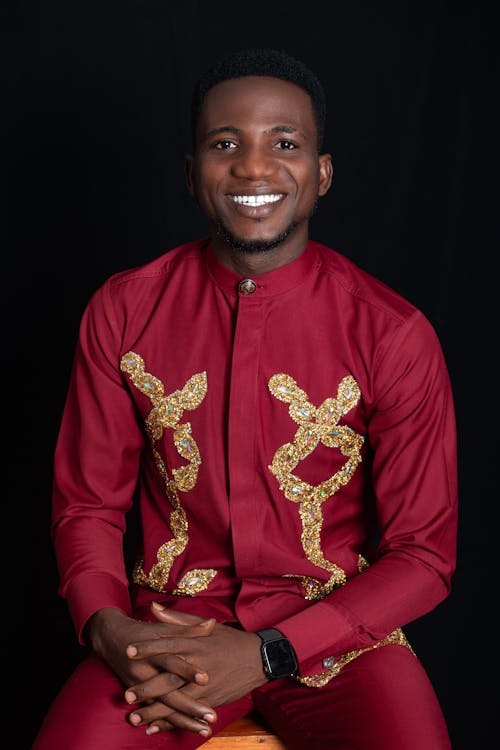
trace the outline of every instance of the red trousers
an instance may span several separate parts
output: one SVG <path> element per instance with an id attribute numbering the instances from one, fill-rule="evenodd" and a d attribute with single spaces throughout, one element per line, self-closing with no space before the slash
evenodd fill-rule
<path id="1" fill-rule="evenodd" d="M 434 690 L 420 662 L 408 649 L 395 645 L 389 645 L 363 654 L 345 667 L 340 674 L 322 688 L 309 688 L 289 679 L 270 682 L 240 700 L 217 708 L 219 720 L 214 729 L 214 733 L 230 722 L 245 715 L 252 708 L 256 709 L 292 750 L 451 750 L 446 724 Z M 78 667 L 54 701 L 42 725 L 31 750 L 192 750 L 208 740 L 186 731 L 175 731 L 146 736 L 144 727 L 132 727 L 125 718 L 132 709 L 123 700 L 124 688 L 115 676 L 96 657 L 90 656 Z"/>

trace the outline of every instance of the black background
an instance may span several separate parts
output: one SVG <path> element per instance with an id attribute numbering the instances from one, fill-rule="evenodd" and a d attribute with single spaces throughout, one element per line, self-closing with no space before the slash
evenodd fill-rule
<path id="1" fill-rule="evenodd" d="M 189 146 L 188 107 L 191 87 L 199 73 L 226 53 L 246 46 L 277 46 L 304 60 L 323 81 L 329 105 L 325 147 L 333 154 L 334 184 L 312 221 L 311 236 L 342 252 L 418 305 L 436 327 L 448 362 L 456 403 L 459 449 L 460 520 L 458 566 L 451 595 L 440 607 L 405 629 L 433 681 L 448 722 L 454 750 L 489 746 L 496 709 L 495 666 L 498 624 L 498 490 L 493 478 L 497 458 L 498 338 L 496 315 L 498 236 L 496 66 L 497 22 L 494 3 L 398 2 L 274 2 L 229 3 L 145 1 L 141 2 L 19 2 L 2 5 L 2 179 L 6 188 L 3 208 L 2 358 L 4 421 L 4 538 L 5 622 L 4 659 L 14 658 L 3 676 L 8 696 L 3 718 L 13 730 L 12 746 L 27 749 L 53 696 L 84 652 L 77 644 L 64 602 L 57 596 L 57 576 L 49 536 L 52 458 L 80 316 L 92 291 L 111 273 L 146 261 L 182 242 L 205 234 L 207 228 L 183 185 L 183 157 Z"/>

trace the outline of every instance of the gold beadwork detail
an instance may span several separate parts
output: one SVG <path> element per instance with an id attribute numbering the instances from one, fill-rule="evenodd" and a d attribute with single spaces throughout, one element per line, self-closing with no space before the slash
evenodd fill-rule
<path id="1" fill-rule="evenodd" d="M 172 593 L 177 595 L 192 596 L 201 591 L 206 589 L 211 581 L 217 573 L 217 571 L 213 569 L 193 569 L 185 574 L 177 586 Z"/>
<path id="2" fill-rule="evenodd" d="M 120 365 L 122 371 L 128 374 L 133 385 L 150 399 L 153 407 L 145 419 L 145 428 L 151 442 L 155 464 L 163 480 L 166 495 L 172 507 L 169 519 L 169 525 L 173 538 L 161 545 L 157 552 L 157 562 L 148 574 L 144 572 L 142 559 L 137 561 L 133 573 L 133 579 L 135 583 L 148 586 L 156 591 L 163 591 L 167 583 L 174 559 L 184 551 L 188 542 L 188 523 L 186 514 L 179 501 L 178 491 L 187 492 L 195 486 L 201 459 L 198 447 L 191 433 L 191 426 L 189 422 L 178 424 L 185 410 L 193 410 L 199 406 L 207 393 L 207 381 L 205 372 L 193 375 L 187 382 L 182 389 L 165 396 L 164 387 L 160 380 L 145 371 L 144 360 L 137 354 L 130 351 L 122 357 Z M 192 596 L 206 588 L 218 572 L 212 569 L 196 569 L 185 574 L 174 593 Z M 172 479 L 168 474 L 165 464 L 154 444 L 162 437 L 165 428 L 173 429 L 173 440 L 178 454 L 189 462 L 185 465 L 172 469 Z"/>
<path id="3" fill-rule="evenodd" d="M 340 572 L 337 576 L 331 576 L 330 580 L 326 583 L 316 578 L 308 576 L 303 576 L 295 574 L 284 574 L 283 577 L 288 578 L 294 578 L 299 580 L 306 592 L 304 598 L 307 600 L 319 600 L 324 598 L 329 593 L 340 585 L 338 582 L 344 572 L 336 566 Z"/>
<path id="4" fill-rule="evenodd" d="M 358 558 L 357 565 L 359 573 L 361 573 L 365 571 L 369 566 L 369 562 L 365 559 L 363 555 L 359 554 L 358 553 Z"/>
<path id="5" fill-rule="evenodd" d="M 323 598 L 335 588 L 337 587 L 337 584 L 333 585 L 326 584 L 322 581 L 313 577 L 287 574 L 282 577 L 296 578 L 300 581 L 306 592 L 305 600 L 318 600 Z M 358 572 L 360 573 L 367 569 L 369 565 L 365 558 L 359 553 L 357 564 Z"/>
<path id="6" fill-rule="evenodd" d="M 329 572 L 331 578 L 325 583 L 313 577 L 288 574 L 284 577 L 299 578 L 306 591 L 305 599 L 321 599 L 347 580 L 344 570 L 324 557 L 320 539 L 323 520 L 321 505 L 341 488 L 348 483 L 361 460 L 361 449 L 365 439 L 349 427 L 337 424 L 341 418 L 357 405 L 361 395 L 358 384 L 352 376 L 345 376 L 339 385 L 336 398 L 327 398 L 317 409 L 309 400 L 307 395 L 290 375 L 279 373 L 271 377 L 268 384 L 269 390 L 278 400 L 289 404 L 289 416 L 299 425 L 292 442 L 284 444 L 276 451 L 269 469 L 276 477 L 286 498 L 298 504 L 302 525 L 301 543 L 307 558 L 315 565 Z M 327 447 L 338 448 L 348 460 L 333 476 L 317 485 L 311 485 L 292 473 L 299 463 L 315 450 L 320 442 Z"/>
<path id="7" fill-rule="evenodd" d="M 337 676 L 346 665 L 364 653 L 390 644 L 403 646 L 414 652 L 401 628 L 398 628 L 372 646 L 347 652 L 337 659 L 331 657 L 325 661 L 328 665 L 327 669 L 321 673 L 304 677 L 296 677 L 297 681 L 309 687 L 322 687 L 328 683 L 331 679 Z"/>
<path id="8" fill-rule="evenodd" d="M 389 644 L 402 646 L 408 648 L 414 655 L 414 651 L 401 628 L 397 628 L 387 636 L 371 646 L 360 649 L 353 650 L 342 655 L 337 659 L 333 656 L 329 657 L 322 662 L 327 669 L 321 673 L 304 677 L 295 677 L 297 681 L 309 687 L 321 687 L 325 685 L 332 679 L 337 676 L 344 667 L 359 656 L 364 653 Z M 358 566 L 359 574 L 363 572 L 369 567 L 369 563 L 360 553 L 358 556 Z"/>

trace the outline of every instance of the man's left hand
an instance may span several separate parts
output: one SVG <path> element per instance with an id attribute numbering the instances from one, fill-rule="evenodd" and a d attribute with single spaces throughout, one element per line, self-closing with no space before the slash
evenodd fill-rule
<path id="1" fill-rule="evenodd" d="M 149 733 L 168 730 L 182 723 L 179 719 L 188 712 L 193 699 L 202 700 L 214 708 L 237 699 L 267 682 L 262 666 L 259 636 L 217 622 L 210 636 L 198 637 L 163 637 L 131 644 L 127 650 L 130 659 L 137 660 L 154 656 L 156 664 L 161 665 L 161 656 L 177 655 L 205 670 L 209 677 L 207 685 L 188 684 L 165 695 L 165 687 L 162 674 L 129 688 L 125 694 L 126 699 L 143 703 L 134 713 L 140 716 L 140 724 L 150 724 Z M 150 609 L 159 621 L 175 625 L 191 626 L 198 623 L 200 618 L 187 614 L 166 609 L 155 603 Z M 145 702 L 160 698 L 163 702 L 162 716 L 158 716 L 158 702 L 152 711 Z"/>

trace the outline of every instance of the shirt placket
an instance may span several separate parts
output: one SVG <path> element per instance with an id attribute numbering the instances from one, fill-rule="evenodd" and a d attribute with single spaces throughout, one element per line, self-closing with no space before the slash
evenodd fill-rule
<path id="1" fill-rule="evenodd" d="M 234 556 L 236 573 L 239 578 L 256 574 L 259 540 L 261 533 L 255 488 L 257 473 L 255 464 L 258 411 L 258 378 L 263 319 L 265 301 L 261 295 L 255 281 L 245 278 L 238 285 L 238 299 L 231 368 L 229 403 L 228 429 L 229 500 Z"/>

